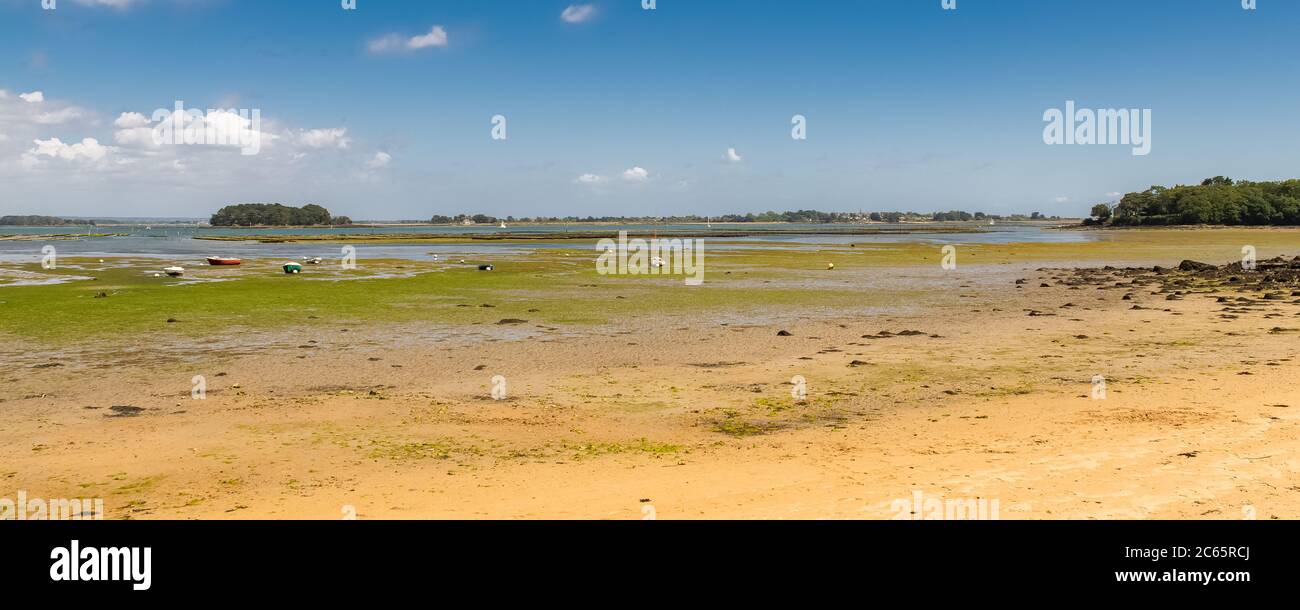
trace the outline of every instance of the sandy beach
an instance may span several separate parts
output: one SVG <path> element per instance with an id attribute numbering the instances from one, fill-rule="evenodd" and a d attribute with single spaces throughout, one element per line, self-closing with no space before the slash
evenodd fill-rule
<path id="1" fill-rule="evenodd" d="M 710 253 L 706 285 L 692 288 L 669 278 L 610 278 L 594 273 L 591 249 L 537 251 L 526 259 L 496 258 L 499 285 L 480 287 L 474 270 L 388 261 L 362 261 L 362 280 L 315 282 L 320 298 L 260 291 L 274 317 L 200 307 L 245 281 L 236 277 L 168 289 L 191 292 L 160 307 L 130 301 L 142 288 L 110 275 L 110 268 L 142 275 L 145 261 L 68 261 L 66 273 L 101 279 L 56 285 L 0 288 L 3 382 L 0 398 L 0 497 L 104 498 L 107 519 L 496 519 L 888 519 L 917 517 L 914 498 L 994 502 L 1000 519 L 1292 519 L 1300 517 L 1300 361 L 1300 285 L 1246 289 L 1175 270 L 1185 258 L 1220 265 L 1238 260 L 1244 242 L 1258 246 L 1260 260 L 1300 255 L 1298 231 L 1117 232 L 1091 244 L 960 245 L 957 269 L 944 270 L 937 245 L 915 242 L 801 249 L 772 247 Z M 396 293 L 422 281 L 441 282 L 440 288 Z M 109 327 L 107 331 L 78 331 L 77 321 Z M 39 273 L 39 266 L 6 264 L 6 270 Z M 67 312 L 50 304 L 73 300 Z"/>

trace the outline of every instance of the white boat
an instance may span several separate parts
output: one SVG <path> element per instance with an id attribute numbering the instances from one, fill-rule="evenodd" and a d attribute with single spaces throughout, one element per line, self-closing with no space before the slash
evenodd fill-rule
<path id="1" fill-rule="evenodd" d="M 323 259 L 319 257 L 303 257 L 302 259 L 305 263 L 313 265 L 319 265 L 323 263 Z"/>
<path id="2" fill-rule="evenodd" d="M 172 277 L 178 277 L 183 275 L 185 271 L 183 267 L 175 266 L 163 268 L 164 273 Z"/>
<path id="3" fill-rule="evenodd" d="M 505 222 L 503 221 L 502 221 L 499 228 L 504 229 L 508 228 Z"/>

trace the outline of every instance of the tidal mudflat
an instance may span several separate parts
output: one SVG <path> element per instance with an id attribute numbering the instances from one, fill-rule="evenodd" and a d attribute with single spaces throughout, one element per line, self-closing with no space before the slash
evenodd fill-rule
<path id="1" fill-rule="evenodd" d="M 209 518 L 392 518 L 642 518 L 649 508 L 657 518 L 900 518 L 899 501 L 924 497 L 995 500 L 1002 519 L 1181 518 L 1300 518 L 1300 383 L 1300 287 L 1288 270 L 1300 250 L 1300 231 L 1284 230 L 1113 231 L 1086 242 L 959 243 L 955 269 L 943 269 L 939 244 L 923 241 L 816 244 L 757 243 L 708 251 L 704 285 L 685 286 L 679 278 L 599 275 L 591 245 L 567 240 L 552 247 L 423 261 L 359 256 L 356 270 L 327 263 L 294 277 L 280 272 L 280 257 L 250 257 L 237 269 L 191 267 L 183 278 L 156 277 L 156 258 L 65 258 L 51 271 L 34 262 L 0 262 L 0 267 L 0 415 L 0 496 L 102 497 L 108 519 Z M 1262 263 L 1254 270 L 1219 268 L 1240 260 L 1248 244 Z M 1179 266 L 1189 258 L 1217 267 Z"/>

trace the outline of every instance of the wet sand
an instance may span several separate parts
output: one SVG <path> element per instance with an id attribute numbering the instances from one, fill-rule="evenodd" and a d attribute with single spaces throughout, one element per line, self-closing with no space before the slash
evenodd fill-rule
<path id="1" fill-rule="evenodd" d="M 916 496 L 997 501 L 1000 519 L 1258 519 L 1300 517 L 1300 362 L 1296 362 L 1300 296 L 1193 281 L 1184 287 L 1106 265 L 1177 266 L 1179 259 L 1143 253 L 1122 260 L 967 266 L 957 280 L 936 268 L 851 268 L 806 280 L 912 291 L 889 306 L 828 307 L 766 315 L 660 311 L 647 301 L 644 315 L 596 325 L 510 323 L 489 325 L 361 324 L 271 330 L 159 343 L 130 340 L 60 348 L 12 343 L 1 352 L 10 364 L 0 401 L 0 497 L 104 497 L 107 519 L 338 519 L 355 512 L 359 518 L 790 519 L 911 517 L 897 502 Z M 204 400 L 190 397 L 194 374 L 207 379 Z M 491 394 L 498 374 L 507 381 L 504 401 Z M 806 401 L 792 398 L 799 377 L 806 382 Z M 1105 399 L 1093 394 L 1097 375 L 1105 377 Z"/>

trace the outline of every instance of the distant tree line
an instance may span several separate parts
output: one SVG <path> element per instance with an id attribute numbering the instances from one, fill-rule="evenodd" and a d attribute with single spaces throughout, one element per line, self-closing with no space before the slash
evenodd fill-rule
<path id="1" fill-rule="evenodd" d="M 1300 180 L 1295 179 L 1278 182 L 1236 181 L 1230 178 L 1220 176 L 1204 180 L 1200 185 L 1180 185 L 1172 187 L 1154 186 L 1140 193 L 1128 193 L 1116 204 L 1098 204 L 1092 208 L 1092 217 L 1084 222 L 1091 225 L 1148 226 L 1205 224 L 1222 225 L 1300 225 Z"/>
<path id="2" fill-rule="evenodd" d="M 57 217 L 33 215 L 16 216 L 13 215 L 0 217 L 0 225 L 9 226 L 60 226 L 78 224 L 78 222 Z"/>
<path id="3" fill-rule="evenodd" d="M 503 219 L 483 214 L 461 214 L 456 216 L 436 215 L 429 220 L 430 224 L 464 224 L 468 221 L 474 224 L 495 224 L 499 222 L 556 223 L 644 223 L 697 224 L 709 222 L 726 223 L 782 223 L 805 224 L 859 223 L 874 222 L 881 223 L 1006 220 L 1015 221 L 1046 220 L 1060 220 L 1058 216 L 1047 217 L 1036 211 L 1029 215 L 1017 214 L 1007 216 L 987 214 L 982 212 L 949 211 L 923 214 L 911 212 L 826 212 L 814 210 L 795 211 L 701 216 L 697 215 L 646 217 L 604 216 L 529 217 L 517 218 L 510 216 Z"/>
<path id="4" fill-rule="evenodd" d="M 345 216 L 332 216 L 328 210 L 318 205 L 310 204 L 300 208 L 277 204 L 239 204 L 224 207 L 211 217 L 210 224 L 214 226 L 337 226 L 353 224 L 351 219 Z"/>
<path id="5" fill-rule="evenodd" d="M 433 216 L 430 220 L 430 224 L 464 224 L 466 220 L 476 224 L 497 224 L 502 219 L 482 214 L 476 214 L 472 215 L 462 214 L 454 217 L 438 215 Z M 504 219 L 508 221 L 515 221 L 515 217 L 511 216 Z"/>

